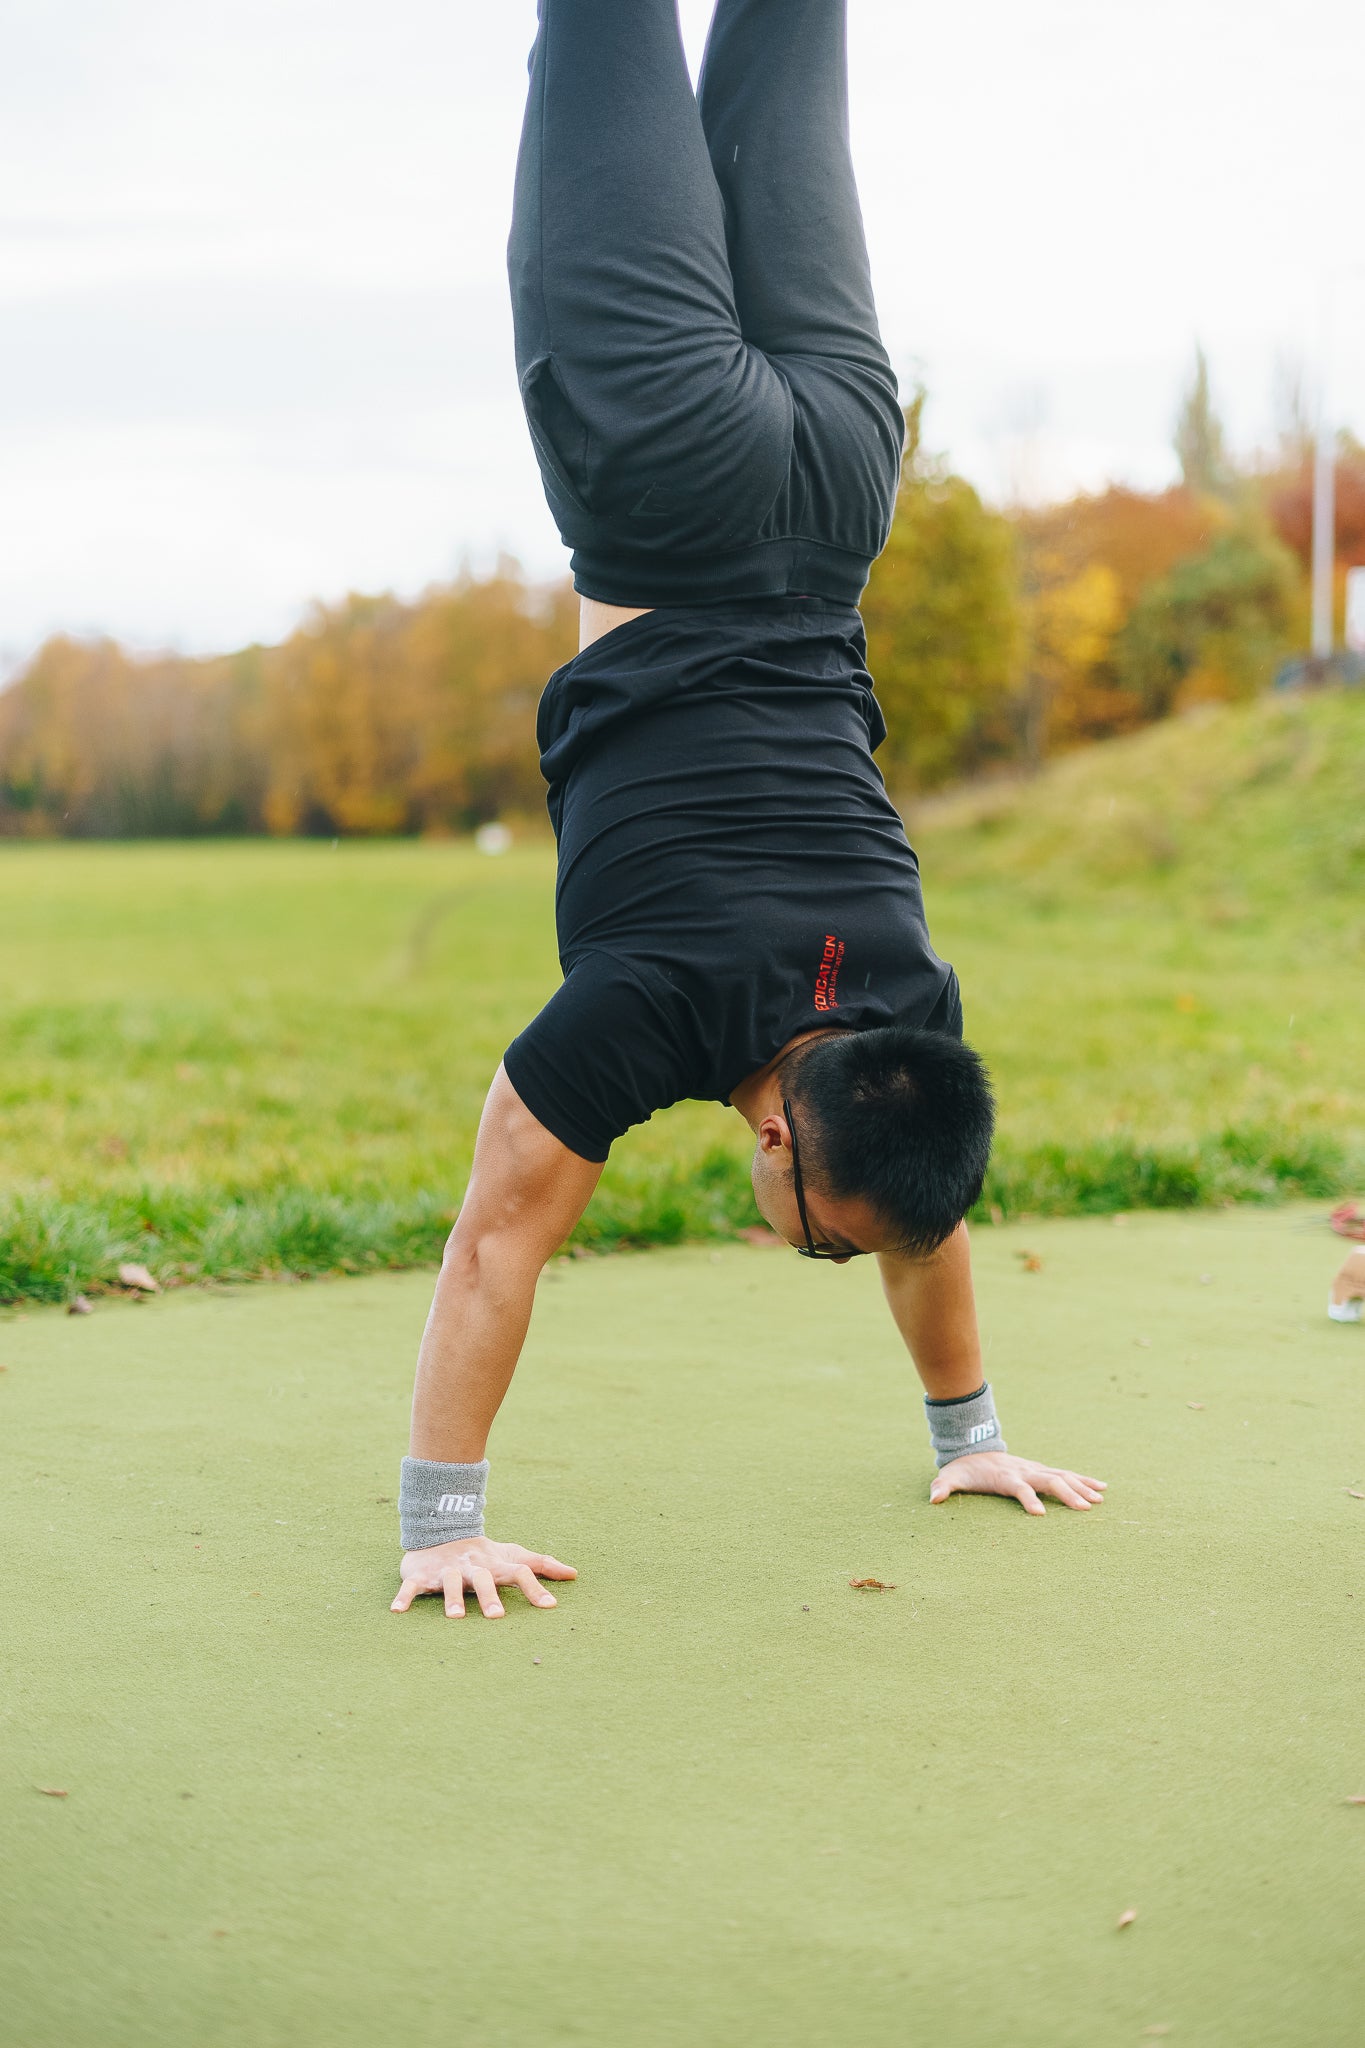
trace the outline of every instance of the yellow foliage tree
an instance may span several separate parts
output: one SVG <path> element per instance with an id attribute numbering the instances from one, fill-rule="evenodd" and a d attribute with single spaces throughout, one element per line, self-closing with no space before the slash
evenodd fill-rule
<path id="1" fill-rule="evenodd" d="M 887 781 L 902 789 L 931 788 L 1010 748 L 1009 705 L 1018 626 L 1014 541 L 1008 521 L 985 506 L 972 485 L 920 451 L 919 436 L 922 393 L 907 414 L 909 441 L 892 533 L 861 604 L 868 635 L 870 665 L 889 730 L 881 759 Z"/>

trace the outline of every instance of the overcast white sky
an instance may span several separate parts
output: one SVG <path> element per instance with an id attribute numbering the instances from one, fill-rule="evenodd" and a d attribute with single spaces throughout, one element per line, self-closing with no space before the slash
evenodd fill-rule
<path id="1" fill-rule="evenodd" d="M 539 572 L 562 566 L 516 404 L 503 260 L 533 0 L 0 0 L 0 655 L 9 665 L 52 629 L 113 631 L 137 643 L 208 649 L 284 633 L 310 598 L 391 586 L 407 593 L 506 546 Z M 929 437 L 993 496 L 1170 476 L 1170 418 L 1198 335 L 1236 443 L 1268 439 L 1277 358 L 1316 360 L 1323 276 L 1337 269 L 1336 411 L 1365 433 L 1365 296 L 1361 135 L 1365 93 L 1365 7 L 1355 0 L 1035 0 L 851 0 L 855 137 L 884 328 L 898 368 L 929 383 Z M 682 0 L 694 56 L 710 13 L 706 0 Z"/>

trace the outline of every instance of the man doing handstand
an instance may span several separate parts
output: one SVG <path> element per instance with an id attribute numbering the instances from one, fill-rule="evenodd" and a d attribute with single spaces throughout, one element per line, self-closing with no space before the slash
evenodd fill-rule
<path id="1" fill-rule="evenodd" d="M 981 1192 L 994 1120 L 986 1071 L 963 1041 L 958 980 L 929 944 L 916 860 L 872 758 L 885 732 L 868 673 L 858 599 L 890 529 L 904 436 L 896 382 L 879 335 L 848 141 L 844 0 L 719 0 L 694 96 L 672 0 L 541 0 L 509 251 L 519 383 L 550 506 L 571 556 L 582 616 L 580 653 L 549 680 L 537 728 L 559 854 L 556 908 L 563 986 L 508 1050 L 486 1099 L 467 1194 L 448 1246 L 419 1357 L 410 1449 L 401 1477 L 402 1583 L 395 1609 L 428 1592 L 462 1615 L 467 1586 L 490 1617 L 503 1612 L 497 1587 L 516 1583 L 535 1605 L 554 1604 L 540 1579 L 573 1577 L 571 1566 L 483 1534 L 487 1438 L 526 1337 L 538 1275 L 582 1215 L 615 1138 L 682 1097 L 729 1102 L 753 1127 L 756 1203 L 776 1231 L 812 1260 L 876 1256 L 889 1309 L 922 1378 L 939 1471 L 930 1498 L 961 1491 L 1011 1495 L 1039 1514 L 1043 1492 L 1081 1510 L 1102 1499 L 1102 1483 L 1007 1453 L 983 1377 L 964 1217 Z"/>

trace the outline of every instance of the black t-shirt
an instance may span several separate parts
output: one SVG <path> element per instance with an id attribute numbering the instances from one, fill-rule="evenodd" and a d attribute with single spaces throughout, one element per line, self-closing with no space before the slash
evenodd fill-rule
<path id="1" fill-rule="evenodd" d="M 541 702 L 537 732 L 559 852 L 556 911 L 563 986 L 507 1051 L 504 1066 L 522 1102 L 574 1153 L 599 1161 L 628 1127 L 683 1097 L 722 1100 L 797 1034 L 816 1027 L 870 1028 L 897 1021 L 962 1035 L 957 978 L 929 945 L 916 859 L 871 755 L 886 733 L 867 670 L 863 626 L 856 608 L 815 600 L 781 599 L 656 609 L 613 630 L 552 676 Z"/>

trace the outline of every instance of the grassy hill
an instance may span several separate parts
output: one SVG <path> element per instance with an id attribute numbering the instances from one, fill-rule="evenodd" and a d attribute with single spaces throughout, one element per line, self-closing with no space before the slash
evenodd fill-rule
<path id="1" fill-rule="evenodd" d="M 1186 904 L 1194 891 L 1204 914 L 1220 926 L 1299 910 L 1330 918 L 1333 905 L 1361 941 L 1365 908 L 1365 692 L 1332 692 L 1314 696 L 1265 698 L 1250 706 L 1213 706 L 1062 758 L 1034 781 L 978 785 L 925 803 L 914 822 L 942 880 L 1007 885 L 1034 909 L 1088 901 L 1100 894 L 1128 905 Z"/>
<path id="2" fill-rule="evenodd" d="M 1335 694 L 1206 711 L 1063 759 L 1035 782 L 971 788 L 910 811 L 940 945 L 958 964 L 969 1004 L 968 1029 L 990 1056 L 1000 1084 L 1003 1115 L 994 1198 L 1005 1208 L 1067 1209 L 1268 1196 L 1290 1185 L 1317 1194 L 1365 1173 L 1365 1097 L 1359 1058 L 1365 1012 L 1365 694 Z"/>
<path id="3" fill-rule="evenodd" d="M 200 842 L 178 845 L 7 844 L 0 847 L 0 916 L 7 965 L 0 1000 L 0 1299 L 62 1298 L 137 1256 L 168 1277 L 312 1271 L 434 1259 L 463 1186 L 482 1092 L 506 1042 L 556 985 L 550 845 L 529 844 L 494 862 L 462 842 Z M 1365 694 L 1260 704 L 1178 722 L 1065 759 L 1036 782 L 972 790 L 910 810 L 936 941 L 962 976 L 969 1034 L 992 1063 L 1002 1103 L 999 1148 L 983 1213 L 1070 1213 L 1331 1192 L 1365 1178 L 1365 1099 L 1360 1078 L 1365 992 Z M 702 1103 L 674 1109 L 621 1142 L 579 1237 L 589 1246 L 725 1235 L 750 1218 L 746 1133 L 732 1113 Z"/>

